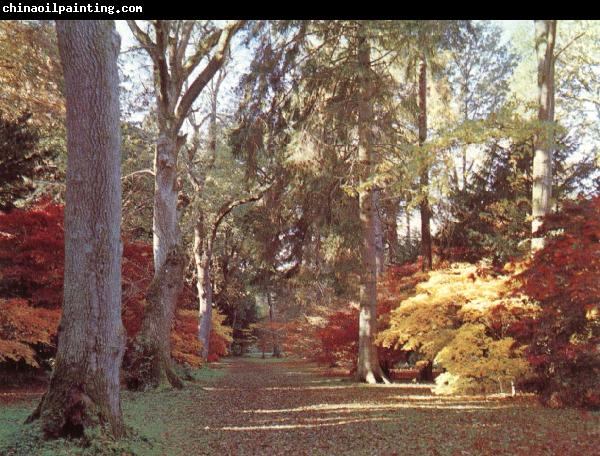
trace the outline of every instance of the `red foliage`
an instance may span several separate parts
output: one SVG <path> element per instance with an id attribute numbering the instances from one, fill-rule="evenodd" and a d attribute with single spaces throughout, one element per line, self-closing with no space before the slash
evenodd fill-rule
<path id="1" fill-rule="evenodd" d="M 600 266 L 600 196 L 590 200 L 581 200 L 567 204 L 560 212 L 546 217 L 542 230 L 547 238 L 546 246 L 536 253 L 529 268 L 518 276 L 522 282 L 521 291 L 540 303 L 541 313 L 535 321 L 532 343 L 529 350 L 529 359 L 537 374 L 537 387 L 546 401 L 552 406 L 573 405 L 600 408 Z"/>
<path id="2" fill-rule="evenodd" d="M 63 207 L 44 200 L 28 211 L 14 209 L 8 213 L 0 213 L 0 297 L 9 299 L 18 297 L 27 300 L 33 307 L 59 308 L 62 301 L 62 288 L 64 256 Z"/>
<path id="3" fill-rule="evenodd" d="M 214 353 L 210 353 L 207 358 L 207 362 L 211 363 L 220 361 L 219 360 L 219 356 L 218 355 Z"/>
<path id="4" fill-rule="evenodd" d="M 357 309 L 353 309 L 349 311 L 342 311 L 331 314 L 328 318 L 325 326 L 316 330 L 315 334 L 320 343 L 320 349 L 316 354 L 315 359 L 319 362 L 328 364 L 333 366 L 340 362 L 354 366 L 356 365 L 358 350 L 358 331 L 359 327 L 358 318 L 359 314 Z"/>
<path id="5" fill-rule="evenodd" d="M 43 360 L 53 355 L 55 345 L 56 325 L 62 304 L 64 252 L 63 206 L 42 199 L 33 207 L 26 210 L 15 209 L 7 213 L 0 213 L 0 299 L 12 300 L 11 304 L 3 307 L 8 312 L 0 322 L 6 331 L 0 331 L 0 359 L 16 360 L 15 343 L 28 344 L 36 356 L 20 356 L 29 365 L 35 367 Z M 138 242 L 131 242 L 124 239 L 122 277 L 123 305 L 122 316 L 128 339 L 132 340 L 140 329 L 145 305 L 145 293 L 153 277 L 153 254 L 151 245 Z M 173 356 L 178 361 L 194 365 L 198 364 L 197 317 L 196 312 L 181 310 L 177 312 L 172 334 Z M 48 333 L 41 343 L 36 343 L 22 326 L 8 332 L 9 323 L 25 315 L 31 322 L 45 319 L 49 322 L 45 329 Z M 217 357 L 226 354 L 229 341 L 218 331 L 211 335 L 211 354 Z M 196 308 L 195 295 L 187 286 L 180 299 L 178 308 Z M 55 318 L 48 320 L 45 312 L 50 310 Z M 22 347 L 19 352 L 26 353 Z"/>
<path id="6" fill-rule="evenodd" d="M 358 352 L 359 310 L 355 308 L 349 310 L 336 312 L 328 316 L 326 324 L 314 332 L 319 344 L 314 358 L 319 362 L 334 366 L 340 364 L 350 366 L 352 372 L 356 367 Z M 418 262 L 389 267 L 379 284 L 378 301 L 377 311 L 379 326 L 383 327 L 389 319 L 389 314 L 400 302 L 399 295 L 411 291 L 422 278 L 418 275 L 422 265 Z M 405 352 L 388 348 L 378 347 L 378 357 L 383 368 L 389 371 L 396 362 L 405 359 Z"/>

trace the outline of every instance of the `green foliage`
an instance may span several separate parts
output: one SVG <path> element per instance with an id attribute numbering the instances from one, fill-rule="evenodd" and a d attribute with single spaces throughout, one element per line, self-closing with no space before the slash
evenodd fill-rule
<path id="1" fill-rule="evenodd" d="M 477 261 L 483 258 L 489 259 L 497 266 L 528 253 L 528 242 L 530 227 L 533 150 L 535 132 L 539 125 L 526 119 L 515 113 L 516 105 L 511 101 L 499 112 L 482 121 L 469 121 L 458 126 L 456 130 L 448 134 L 465 147 L 473 147 L 480 153 L 480 157 L 470 174 L 466 174 L 464 183 L 456 176 L 445 201 L 441 205 L 447 212 L 443 217 L 437 240 L 442 258 L 464 261 Z M 569 158 L 576 154 L 576 145 L 563 130 L 557 127 L 556 149 L 553 156 L 553 198 L 558 202 L 577 192 L 591 192 L 594 188 L 588 181 L 598 172 L 591 157 L 584 158 L 573 164 L 569 164 Z"/>
<path id="2" fill-rule="evenodd" d="M 38 131 L 30 122 L 31 114 L 25 114 L 12 121 L 0 116 L 0 210 L 6 211 L 14 208 L 16 202 L 25 198 L 35 191 L 34 179 L 38 178 L 45 172 L 44 167 L 55 154 L 51 149 L 40 149 L 39 145 L 40 137 Z"/>

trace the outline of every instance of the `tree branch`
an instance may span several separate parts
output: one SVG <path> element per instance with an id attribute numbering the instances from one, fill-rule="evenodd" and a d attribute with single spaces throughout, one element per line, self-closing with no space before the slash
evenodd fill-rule
<path id="1" fill-rule="evenodd" d="M 168 43 L 168 30 L 165 30 L 167 23 L 164 21 L 160 20 L 155 22 L 156 40 L 156 48 L 157 58 L 156 65 L 158 70 L 160 90 L 159 99 L 163 107 L 163 112 L 169 112 L 169 88 L 170 76 L 166 58 Z"/>
<path id="2" fill-rule="evenodd" d="M 270 187 L 261 189 L 257 194 L 251 195 L 245 198 L 230 201 L 222 205 L 220 209 L 217 217 L 214 223 L 212 228 L 210 241 L 211 247 L 214 242 L 219 226 L 225 217 L 235 208 L 248 203 L 257 201 L 261 199 Z"/>
<path id="3" fill-rule="evenodd" d="M 585 30 L 584 32 L 582 32 L 576 36 L 556 53 L 555 54 L 553 58 L 556 61 L 560 55 L 562 53 L 575 42 L 586 34 Z"/>
<path id="4" fill-rule="evenodd" d="M 126 20 L 127 24 L 135 37 L 142 46 L 148 53 L 152 59 L 155 64 L 158 62 L 156 45 L 151 39 L 148 34 L 141 29 L 137 24 L 135 20 Z"/>
<path id="5" fill-rule="evenodd" d="M 143 169 L 141 170 L 135 171 L 122 177 L 122 180 L 125 180 L 131 177 L 133 177 L 140 174 L 147 174 L 151 176 L 155 176 L 155 174 L 153 170 L 148 168 L 147 169 Z"/>
<path id="6" fill-rule="evenodd" d="M 183 95 L 175 111 L 175 129 L 179 130 L 188 114 L 193 103 L 203 89 L 222 65 L 230 42 L 233 36 L 241 27 L 245 21 L 240 20 L 229 23 L 222 31 L 218 39 L 217 48 L 214 54 L 206 66 L 195 79 Z"/>
<path id="7" fill-rule="evenodd" d="M 188 77 L 202 60 L 210 51 L 213 48 L 218 44 L 223 31 L 222 29 L 217 29 L 210 34 L 203 42 L 199 44 L 194 54 L 188 58 L 183 67 L 183 71 L 184 79 Z"/>

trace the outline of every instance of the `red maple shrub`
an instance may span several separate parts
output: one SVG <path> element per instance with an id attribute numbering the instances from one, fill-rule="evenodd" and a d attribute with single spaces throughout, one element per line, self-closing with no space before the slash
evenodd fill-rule
<path id="1" fill-rule="evenodd" d="M 316 329 L 315 334 L 316 338 L 319 342 L 319 349 L 315 354 L 315 361 L 333 366 L 340 364 L 348 365 L 352 366 L 352 370 L 355 370 L 358 352 L 358 333 L 359 325 L 358 318 L 359 314 L 358 309 L 352 309 L 347 311 L 342 311 L 336 312 L 328 316 L 326 325 L 320 328 Z"/>
<path id="2" fill-rule="evenodd" d="M 7 213 L 0 213 L 0 299 L 20 298 L 26 300 L 31 306 L 55 309 L 60 307 L 62 299 L 64 252 L 63 207 L 42 199 L 35 207 L 28 210 L 13 210 Z"/>
<path id="3" fill-rule="evenodd" d="M 56 349 L 56 336 L 62 302 L 63 289 L 64 251 L 63 206 L 42 199 L 33 207 L 26 209 L 15 209 L 6 213 L 0 213 L 0 366 L 28 366 L 35 369 L 49 367 L 49 359 L 53 357 Z M 151 245 L 139 242 L 130 242 L 125 238 L 122 265 L 122 320 L 130 343 L 140 329 L 144 311 L 146 291 L 153 277 L 153 255 Z M 195 309 L 196 299 L 190 288 L 186 286 L 179 303 L 171 336 L 173 357 L 176 361 L 195 367 L 201 364 L 199 353 L 200 346 L 197 340 L 197 312 L 188 309 Z M 222 319 L 217 314 L 214 331 L 211 335 L 211 360 L 227 354 L 229 342 L 226 328 L 222 327 Z"/>
<path id="4" fill-rule="evenodd" d="M 535 254 L 528 269 L 519 275 L 522 285 L 521 290 L 540 304 L 541 310 L 535 322 L 527 356 L 536 374 L 536 387 L 545 403 L 554 407 L 569 405 L 593 408 L 600 408 L 600 196 L 589 200 L 582 199 L 566 204 L 560 212 L 547 216 L 541 231 L 547 237 L 546 246 Z"/>

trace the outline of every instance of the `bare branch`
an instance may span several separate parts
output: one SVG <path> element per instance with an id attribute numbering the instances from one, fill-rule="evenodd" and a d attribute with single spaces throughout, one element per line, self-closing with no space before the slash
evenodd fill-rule
<path id="1" fill-rule="evenodd" d="M 585 31 L 580 33 L 576 36 L 568 43 L 554 55 L 554 60 L 558 60 L 559 55 L 562 53 L 575 42 L 586 34 L 586 32 Z"/>
<path id="2" fill-rule="evenodd" d="M 199 44 L 194 54 L 190 56 L 183 67 L 183 75 L 185 80 L 190 75 L 202 60 L 202 59 L 208 55 L 211 50 L 218 44 L 220 39 L 222 35 L 223 29 L 219 29 L 214 31 L 205 39 Z"/>
<path id="3" fill-rule="evenodd" d="M 230 201 L 222 205 L 220 209 L 217 218 L 213 224 L 210 241 L 211 247 L 214 242 L 219 226 L 225 217 L 234 209 L 239 206 L 260 200 L 271 186 L 259 190 L 258 193 L 248 196 L 244 198 Z"/>
<path id="4" fill-rule="evenodd" d="M 148 53 L 154 62 L 157 63 L 157 54 L 156 45 L 151 39 L 149 35 L 140 28 L 137 24 L 135 20 L 127 20 L 127 24 L 135 37 L 142 46 Z"/>
<path id="5" fill-rule="evenodd" d="M 137 175 L 146 174 L 151 176 L 155 176 L 155 174 L 153 170 L 148 168 L 146 169 L 139 170 L 128 174 L 122 177 L 122 180 L 125 180 L 131 177 L 133 177 Z"/>
<path id="6" fill-rule="evenodd" d="M 222 31 L 219 37 L 216 51 L 206 66 L 195 79 L 183 95 L 177 107 L 175 114 L 175 126 L 177 131 L 181 127 L 193 103 L 203 89 L 222 65 L 230 42 L 233 36 L 241 27 L 245 21 L 240 20 L 229 23 Z"/>
<path id="7" fill-rule="evenodd" d="M 169 88 L 170 76 L 166 58 L 168 43 L 167 44 L 168 36 L 168 30 L 165 29 L 167 25 L 165 21 L 160 20 L 155 22 L 156 40 L 156 65 L 158 70 L 160 89 L 159 99 L 163 107 L 164 112 L 169 112 Z"/>

